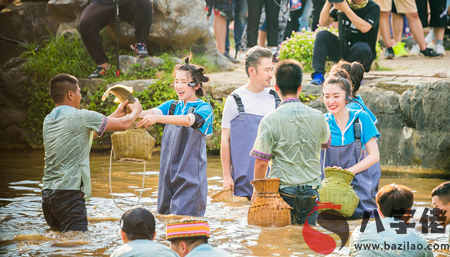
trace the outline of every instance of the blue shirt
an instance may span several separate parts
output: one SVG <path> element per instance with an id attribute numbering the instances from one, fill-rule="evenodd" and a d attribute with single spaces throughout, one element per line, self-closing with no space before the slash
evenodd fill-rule
<path id="1" fill-rule="evenodd" d="M 179 257 L 179 255 L 172 250 L 166 246 L 147 239 L 136 239 L 138 240 L 133 240 L 123 245 L 114 251 L 111 257 L 144 257 L 148 256 L 155 257 Z"/>
<path id="2" fill-rule="evenodd" d="M 186 106 L 183 101 L 179 101 L 174 112 L 174 115 L 187 115 L 190 107 L 195 107 L 194 113 L 201 115 L 205 122 L 199 129 L 202 133 L 208 135 L 212 134 L 213 120 L 212 108 L 211 105 L 201 100 L 195 101 L 187 101 Z M 168 115 L 171 104 L 176 100 L 170 100 L 165 102 L 152 110 L 158 109 L 163 113 L 155 112 L 157 114 Z"/>
<path id="3" fill-rule="evenodd" d="M 347 105 L 348 110 L 349 109 L 358 110 L 362 110 L 366 112 L 369 116 L 373 123 L 377 125 L 378 121 L 376 117 L 367 107 L 364 103 L 360 95 L 356 95 L 356 96 L 351 103 Z"/>
<path id="4" fill-rule="evenodd" d="M 349 109 L 350 117 L 344 132 L 343 133 L 335 121 L 335 117 L 330 113 L 326 113 L 325 117 L 329 125 L 331 134 L 331 146 L 339 146 L 346 145 L 350 144 L 355 141 L 354 131 L 353 127 L 353 123 L 357 117 L 359 118 L 361 125 L 361 142 L 363 146 L 373 137 L 379 138 L 380 134 L 367 113 L 365 111 Z"/>
<path id="5" fill-rule="evenodd" d="M 203 244 L 196 247 L 190 252 L 185 256 L 188 257 L 221 257 L 230 256 L 228 253 L 223 250 L 215 248 L 208 244 Z"/>

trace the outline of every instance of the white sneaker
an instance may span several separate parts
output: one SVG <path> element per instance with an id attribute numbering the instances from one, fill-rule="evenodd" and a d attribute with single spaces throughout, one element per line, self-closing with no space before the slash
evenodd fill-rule
<path id="1" fill-rule="evenodd" d="M 429 48 L 435 50 L 436 50 L 436 45 L 432 42 L 431 42 L 427 44 L 427 48 Z"/>
<path id="2" fill-rule="evenodd" d="M 436 44 L 436 51 L 435 49 L 436 53 L 437 53 L 445 55 L 445 47 L 442 45 L 438 44 L 437 46 Z"/>
<path id="3" fill-rule="evenodd" d="M 425 38 L 425 42 L 428 44 L 432 42 L 434 38 L 434 35 L 433 30 L 430 30 L 430 31 Z"/>
<path id="4" fill-rule="evenodd" d="M 237 58 L 236 59 L 243 61 L 245 60 L 245 58 L 247 51 L 239 51 L 237 55 Z"/>
<path id="5" fill-rule="evenodd" d="M 416 44 L 412 46 L 409 52 L 409 55 L 419 55 L 420 51 L 420 47 Z"/>

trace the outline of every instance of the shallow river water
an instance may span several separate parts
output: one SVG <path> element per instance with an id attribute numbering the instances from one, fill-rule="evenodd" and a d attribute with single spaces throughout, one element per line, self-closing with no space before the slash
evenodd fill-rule
<path id="1" fill-rule="evenodd" d="M 122 244 L 119 232 L 119 220 L 123 212 L 114 203 L 110 195 L 109 180 L 109 152 L 90 154 L 92 189 L 92 198 L 87 203 L 89 231 L 85 233 L 75 232 L 61 233 L 51 230 L 45 222 L 41 207 L 41 182 L 43 171 L 43 151 L 24 153 L 3 153 L 0 162 L 2 176 L 0 180 L 0 256 L 100 256 L 109 255 Z M 322 256 L 309 249 L 302 237 L 302 226 L 289 226 L 281 228 L 264 228 L 247 225 L 247 213 L 251 203 L 212 203 L 210 196 L 221 189 L 222 181 L 222 174 L 219 156 L 208 156 L 208 202 L 205 218 L 210 222 L 211 234 L 210 244 L 225 250 L 234 256 Z M 143 164 L 113 163 L 112 170 L 112 189 L 117 202 L 124 210 L 134 206 L 141 191 L 143 172 Z M 432 208 L 430 193 L 433 188 L 445 180 L 439 179 L 423 179 L 417 178 L 383 177 L 380 182 L 381 186 L 394 182 L 405 185 L 413 189 L 415 193 L 415 207 L 420 215 L 425 207 Z M 155 156 L 146 166 L 144 191 L 139 204 L 156 213 L 159 161 L 159 156 Z M 165 241 L 165 224 L 169 221 L 181 219 L 181 216 L 166 216 L 156 214 L 157 224 L 156 241 L 168 245 L 168 241 Z M 447 243 L 447 234 L 422 234 L 429 243 Z M 339 251 L 335 250 L 330 256 L 344 256 L 348 254 L 348 244 Z M 434 251 L 435 256 L 450 256 L 450 252 L 445 250 Z M 361 220 L 349 221 L 351 231 L 361 224 Z M 334 235 L 319 227 L 315 228 L 321 232 Z M 416 226 L 416 232 L 420 234 L 420 226 Z M 416 214 L 413 219 L 418 219 Z"/>

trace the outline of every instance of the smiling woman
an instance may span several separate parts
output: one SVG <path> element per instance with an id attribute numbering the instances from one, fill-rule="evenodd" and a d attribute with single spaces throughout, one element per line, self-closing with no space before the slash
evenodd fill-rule
<path id="1" fill-rule="evenodd" d="M 379 153 L 376 141 L 380 134 L 367 113 L 361 110 L 350 110 L 345 106 L 352 101 L 351 94 L 351 85 L 348 80 L 337 76 L 332 76 L 325 81 L 323 90 L 324 94 L 324 102 L 326 107 L 329 112 L 325 116 L 330 127 L 332 138 L 331 145 L 329 149 L 322 151 L 321 163 L 322 167 L 335 166 L 342 168 L 355 173 L 352 185 L 357 194 L 360 199 L 358 206 L 352 218 L 362 218 L 365 211 L 373 212 L 377 207 L 373 197 L 376 192 L 378 181 L 374 181 L 371 176 L 371 167 L 380 167 L 375 165 L 379 160 Z"/>
<path id="2" fill-rule="evenodd" d="M 206 208 L 207 182 L 206 175 L 206 136 L 212 134 L 213 112 L 210 104 L 198 99 L 198 96 L 203 96 L 202 83 L 210 80 L 203 75 L 203 68 L 188 63 L 190 58 L 186 57 L 184 65 L 178 65 L 174 72 L 175 78 L 174 87 L 180 100 L 170 100 L 153 109 L 141 112 L 142 119 L 136 126 L 141 127 L 147 127 L 157 123 L 165 123 L 161 147 L 161 159 L 158 196 L 158 212 L 162 214 L 169 214 L 199 216 L 203 216 Z"/>

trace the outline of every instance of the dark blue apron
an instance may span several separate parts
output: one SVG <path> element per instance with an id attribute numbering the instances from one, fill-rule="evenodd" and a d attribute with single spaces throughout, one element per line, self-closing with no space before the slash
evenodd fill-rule
<path id="1" fill-rule="evenodd" d="M 349 168 L 362 160 L 367 156 L 367 152 L 361 148 L 362 146 L 359 126 L 360 126 L 359 119 L 356 119 L 354 123 L 355 137 L 355 141 L 347 145 L 339 146 L 330 146 L 330 148 L 321 151 L 322 180 L 324 175 L 323 167 L 334 166 L 345 168 Z M 378 189 L 378 184 L 381 174 L 379 163 L 378 163 L 356 174 L 351 184 L 356 193 L 360 199 L 359 203 L 352 217 L 354 219 L 359 219 L 363 217 L 364 211 L 374 212 L 372 211 L 378 208 L 374 199 L 374 188 Z M 380 174 L 376 176 L 372 177 L 372 174 Z M 325 164 L 324 161 L 324 154 L 325 156 Z M 376 182 L 375 179 L 379 179 Z"/>
<path id="2" fill-rule="evenodd" d="M 249 155 L 253 147 L 257 135 L 258 127 L 263 117 L 263 116 L 256 115 L 245 113 L 245 111 L 240 96 L 234 92 L 231 94 L 234 98 L 239 109 L 239 115 L 230 122 L 230 141 L 231 163 L 232 164 L 231 171 L 231 175 L 235 184 L 234 191 L 234 195 L 251 198 L 253 191 L 253 187 L 250 182 L 254 177 L 254 168 L 255 158 Z M 277 108 L 281 101 L 276 92 L 271 89 L 269 93 L 273 95 L 275 99 L 275 108 Z"/>
<path id="3" fill-rule="evenodd" d="M 163 214 L 188 215 L 191 216 L 204 216 L 206 208 L 207 196 L 207 178 L 206 174 L 207 162 L 205 135 L 197 129 L 178 125 L 166 124 L 164 129 L 161 147 L 161 156 L 158 195 L 157 208 L 158 213 Z M 169 115 L 173 115 L 178 101 L 173 102 L 169 111 Z M 193 108 L 188 111 L 192 114 Z"/>

